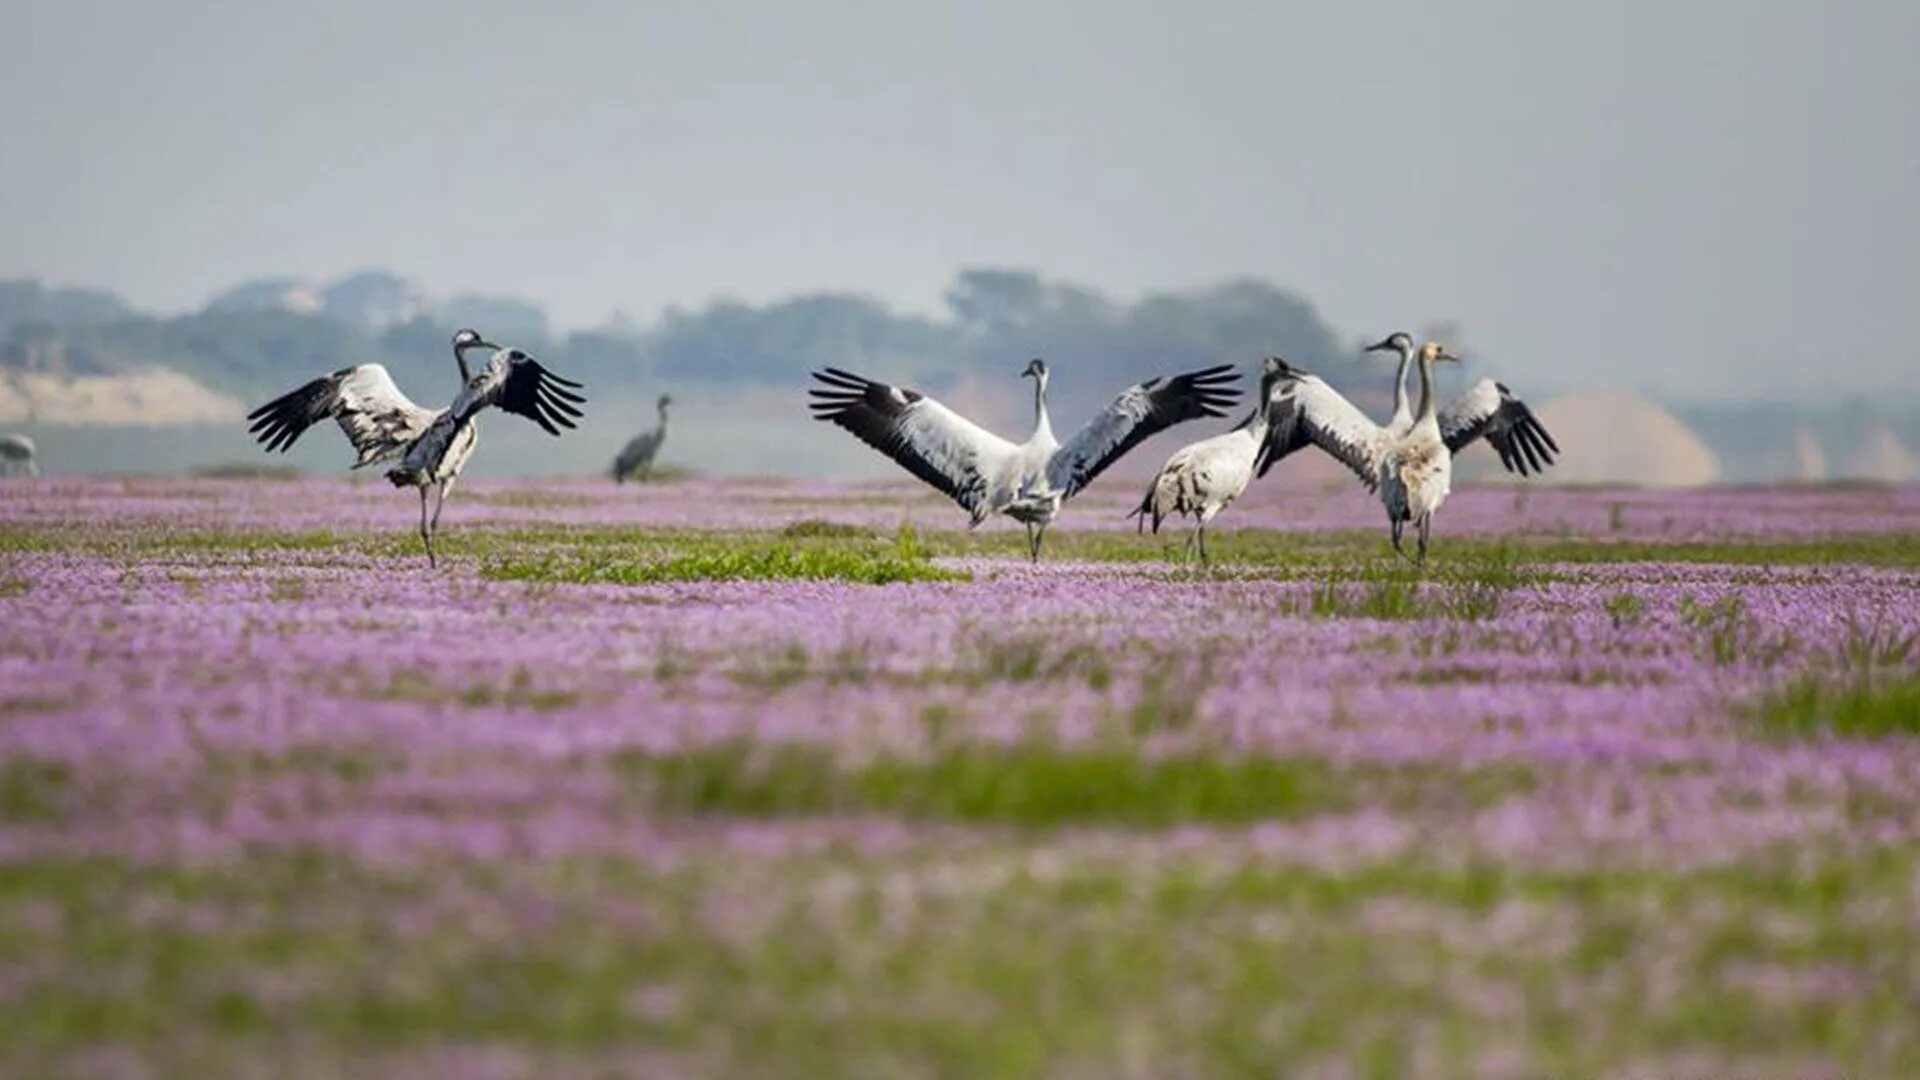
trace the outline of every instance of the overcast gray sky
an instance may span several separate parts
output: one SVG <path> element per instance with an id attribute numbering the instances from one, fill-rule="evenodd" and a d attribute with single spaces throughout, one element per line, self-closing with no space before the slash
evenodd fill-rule
<path id="1" fill-rule="evenodd" d="M 565 326 L 729 296 L 760 300 L 820 288 L 856 290 L 929 311 L 963 264 L 1032 267 L 1122 295 L 1252 273 L 1306 293 L 1347 336 L 1456 318 L 1470 348 L 1551 385 L 1623 382 L 1687 398 L 1711 394 L 1740 374 L 1869 390 L 1916 368 L 1903 351 L 1920 285 L 1920 4 L 1912 0 L 1364 3 L 1034 3 L 465 3 L 0 1 L 0 273 L 111 287 L 143 305 L 182 310 L 246 276 L 390 266 L 440 293 L 467 289 L 519 294 L 544 302 Z"/>

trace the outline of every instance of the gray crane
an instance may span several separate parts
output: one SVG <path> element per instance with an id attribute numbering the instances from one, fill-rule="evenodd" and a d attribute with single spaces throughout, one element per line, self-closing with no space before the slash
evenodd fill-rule
<path id="1" fill-rule="evenodd" d="M 456 332 L 451 343 L 464 386 L 447 408 L 435 410 L 416 405 L 400 391 L 383 364 L 371 363 L 342 369 L 314 380 L 249 413 L 250 431 L 268 451 L 287 451 L 313 423 L 334 418 L 357 452 L 356 469 L 377 463 L 395 462 L 385 475 L 397 487 L 416 487 L 421 499 L 420 533 L 432 568 L 438 564 L 433 544 L 441 509 L 477 445 L 476 414 L 490 406 L 531 419 L 552 436 L 574 427 L 585 398 L 575 393 L 582 385 L 550 372 L 521 349 L 496 346 L 469 328 Z M 465 353 L 475 347 L 495 350 L 478 374 L 471 373 Z"/>

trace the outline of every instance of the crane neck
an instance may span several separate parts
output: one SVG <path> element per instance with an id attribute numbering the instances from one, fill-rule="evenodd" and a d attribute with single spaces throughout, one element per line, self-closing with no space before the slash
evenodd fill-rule
<path id="1" fill-rule="evenodd" d="M 1436 413 L 1436 407 L 1432 376 L 1433 360 L 1430 356 L 1422 356 L 1419 363 L 1421 382 L 1421 391 L 1418 410 L 1415 421 L 1416 426 L 1434 421 Z"/>
<path id="2" fill-rule="evenodd" d="M 1035 424 L 1033 434 L 1029 441 L 1033 443 L 1051 443 L 1055 441 L 1051 427 L 1046 398 L 1048 377 L 1044 372 L 1035 376 Z"/>
<path id="3" fill-rule="evenodd" d="M 1396 424 L 1405 422 L 1411 419 L 1407 381 L 1412 355 L 1411 349 L 1400 349 L 1399 360 L 1395 379 L 1394 408 L 1393 419 Z"/>
<path id="4" fill-rule="evenodd" d="M 1280 380 L 1278 375 L 1262 377 L 1258 396 L 1251 411 L 1235 430 L 1251 430 L 1257 440 L 1264 440 L 1271 419 L 1272 393 Z"/>
<path id="5" fill-rule="evenodd" d="M 473 377 L 466 353 L 471 350 L 482 346 L 470 344 L 456 344 L 453 350 L 463 387 L 470 383 Z"/>

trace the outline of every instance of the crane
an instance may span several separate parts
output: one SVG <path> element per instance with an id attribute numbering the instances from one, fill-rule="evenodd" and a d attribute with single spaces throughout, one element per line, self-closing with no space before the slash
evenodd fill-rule
<path id="1" fill-rule="evenodd" d="M 664 441 L 668 424 L 668 412 L 673 400 L 670 395 L 663 394 L 657 399 L 658 425 L 653 429 L 636 435 L 620 450 L 611 468 L 611 476 L 618 483 L 622 483 L 636 473 L 643 479 L 651 474 L 652 465 Z"/>
<path id="2" fill-rule="evenodd" d="M 39 476 L 39 470 L 36 444 L 29 436 L 15 433 L 0 438 L 0 473 L 23 473 L 28 476 Z"/>
<path id="3" fill-rule="evenodd" d="M 416 487 L 421 499 L 420 533 L 432 568 L 438 564 L 433 544 L 441 509 L 477 444 L 476 414 L 490 405 L 532 420 L 552 436 L 574 427 L 585 398 L 575 393 L 582 385 L 553 374 L 521 349 L 496 346 L 469 328 L 455 333 L 451 344 L 464 385 L 447 408 L 434 410 L 417 405 L 401 392 L 384 366 L 376 362 L 345 368 L 315 379 L 251 412 L 249 432 L 270 452 L 288 450 L 313 423 L 334 418 L 357 452 L 356 469 L 382 462 L 396 462 L 385 475 L 397 487 Z M 487 365 L 477 375 L 471 372 L 465 354 L 474 347 L 495 350 Z"/>
<path id="4" fill-rule="evenodd" d="M 1266 465 L 1308 445 L 1316 445 L 1346 465 L 1370 490 L 1378 493 L 1387 512 L 1394 550 L 1404 557 L 1403 532 L 1408 523 L 1417 530 L 1417 564 L 1424 564 L 1430 537 L 1431 520 L 1450 492 L 1452 452 L 1442 434 L 1433 397 L 1432 372 L 1434 363 L 1459 359 L 1436 342 L 1427 342 L 1415 354 L 1421 377 L 1421 398 L 1405 428 L 1378 425 L 1319 377 L 1282 362 L 1282 379 L 1271 399 Z"/>
<path id="5" fill-rule="evenodd" d="M 1156 536 L 1165 516 L 1190 514 L 1197 522 L 1184 547 L 1189 557 L 1197 545 L 1200 563 L 1208 563 L 1204 536 L 1209 522 L 1243 493 L 1253 478 L 1268 435 L 1272 392 L 1287 370 L 1284 360 L 1270 356 L 1261 366 L 1259 396 L 1246 418 L 1230 431 L 1191 443 L 1175 451 L 1155 476 L 1140 503 L 1130 516 L 1138 518 L 1141 530 L 1150 522 Z"/>
<path id="6" fill-rule="evenodd" d="M 1552 464 L 1559 447 L 1528 406 L 1503 383 L 1483 377 L 1438 412 L 1438 423 L 1450 451 L 1456 454 L 1477 439 L 1486 438 L 1507 470 L 1523 476 L 1542 472 Z M 1395 383 L 1395 409 L 1387 427 L 1397 431 L 1409 429 L 1414 421 L 1407 394 L 1407 376 L 1415 350 L 1412 337 L 1404 332 L 1397 332 L 1366 348 L 1366 352 L 1395 351 L 1400 357 Z"/>
<path id="7" fill-rule="evenodd" d="M 1240 377 L 1224 364 L 1131 385 L 1063 445 L 1054 437 L 1047 405 L 1049 367 L 1043 360 L 1033 359 L 1020 374 L 1035 379 L 1035 423 L 1028 440 L 1018 445 L 985 430 L 923 393 L 830 367 L 812 374 L 820 384 L 810 391 L 814 417 L 844 428 L 956 502 L 970 515 L 970 529 L 995 514 L 1004 514 L 1026 525 L 1029 557 L 1037 562 L 1045 532 L 1064 503 L 1137 443 L 1174 424 L 1202 417 L 1220 416 L 1237 401 L 1239 391 L 1229 385 Z"/>

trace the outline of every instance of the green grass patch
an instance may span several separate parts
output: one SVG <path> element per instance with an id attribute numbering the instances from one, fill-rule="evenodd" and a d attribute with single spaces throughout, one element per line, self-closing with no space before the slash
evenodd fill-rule
<path id="1" fill-rule="evenodd" d="M 873 538 L 873 531 L 861 526 L 818 518 L 803 518 L 784 526 L 780 531 L 781 536 L 791 539 L 847 539 L 864 540 Z"/>
<path id="2" fill-rule="evenodd" d="M 1504 544 L 1449 564 L 1422 568 L 1400 563 L 1375 564 L 1325 573 L 1316 580 L 1307 601 L 1307 614 L 1322 618 L 1363 618 L 1387 620 L 1444 619 L 1480 622 L 1497 617 L 1509 592 L 1544 580 L 1542 573 L 1528 568 L 1518 548 Z"/>
<path id="3" fill-rule="evenodd" d="M 599 555 L 585 557 L 551 554 L 536 558 L 495 560 L 481 567 L 482 576 L 494 579 L 550 583 L 639 585 L 699 581 L 777 581 L 782 580 L 839 581 L 874 585 L 972 580 L 969 574 L 935 566 L 911 526 L 903 524 L 895 538 L 887 544 L 785 542 L 773 545 L 717 539 L 698 542 L 662 558 L 635 560 Z"/>
<path id="4" fill-rule="evenodd" d="M 74 785 L 73 770 L 65 763 L 24 756 L 14 756 L 0 762 L 0 822 L 52 822 L 62 818 Z"/>
<path id="5" fill-rule="evenodd" d="M 1797 566 L 1856 564 L 1920 570 L 1920 533 L 1867 533 L 1785 541 L 1746 538 L 1676 541 L 1592 539 L 1557 535 L 1445 536 L 1436 537 L 1427 568 L 1432 574 L 1463 566 L 1506 565 L 1510 570 L 1536 574 L 1554 564 L 1660 563 Z M 1310 533 L 1238 528 L 1222 535 L 1223 564 L 1290 574 L 1306 574 L 1318 568 L 1351 566 L 1355 561 L 1382 559 L 1391 555 L 1383 530 L 1335 530 Z M 1168 558 L 1168 544 L 1144 541 L 1130 532 L 1049 531 L 1044 558 L 1121 562 L 1160 561 Z M 1024 558 L 1023 539 L 1017 533 L 999 532 L 943 532 L 929 535 L 928 545 L 938 554 Z"/>
<path id="6" fill-rule="evenodd" d="M 688 552 L 652 562 L 554 556 L 531 559 L 505 559 L 487 563 L 481 570 L 482 577 L 498 580 L 569 584 L 645 585 L 677 582 L 728 581 L 830 580 L 877 585 L 910 582 L 969 581 L 971 575 L 938 567 L 924 559 L 906 559 L 890 553 L 776 546 L 753 549 L 708 550 Z"/>
<path id="7" fill-rule="evenodd" d="M 1866 669 L 1838 676 L 1816 674 L 1805 676 L 1762 699 L 1752 712 L 1756 723 L 1767 732 L 1794 737 L 1834 736 L 1844 738 L 1877 739 L 1920 735 L 1920 672 L 1877 673 Z"/>
<path id="8" fill-rule="evenodd" d="M 1428 765 L 1340 767 L 1318 759 L 1205 753 L 1144 757 L 1136 748 L 1070 749 L 1040 744 L 1006 747 L 953 744 L 926 758 L 884 757 L 857 764 L 841 764 L 829 749 L 795 745 L 765 747 L 732 743 L 674 754 L 622 753 L 613 759 L 614 768 L 659 809 L 685 813 L 763 817 L 858 813 L 1031 827 L 1096 824 L 1159 828 L 1189 822 L 1246 822 L 1340 812 L 1370 800 L 1408 806 L 1448 803 L 1482 806 L 1531 788 L 1533 776 L 1525 766 L 1489 766 L 1463 770 Z"/>

